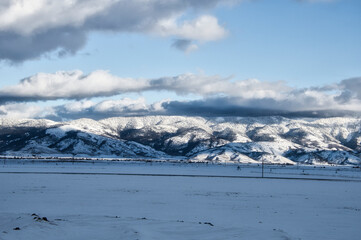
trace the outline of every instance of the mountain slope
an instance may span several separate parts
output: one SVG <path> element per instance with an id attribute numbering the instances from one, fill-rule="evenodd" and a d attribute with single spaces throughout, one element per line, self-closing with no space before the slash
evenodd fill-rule
<path id="1" fill-rule="evenodd" d="M 355 118 L 292 119 L 281 117 L 204 118 L 198 117 L 163 116 L 148 116 L 146 117 L 126 117 L 112 118 L 96 121 L 89 119 L 80 119 L 68 122 L 55 122 L 47 120 L 22 120 L 0 119 L 0 153 L 4 155 L 34 155 L 83 156 L 129 158 L 165 158 L 188 159 L 195 161 L 242 162 L 248 162 L 253 163 L 262 161 L 273 163 L 292 164 L 296 163 L 321 164 L 361 164 L 361 119 Z"/>

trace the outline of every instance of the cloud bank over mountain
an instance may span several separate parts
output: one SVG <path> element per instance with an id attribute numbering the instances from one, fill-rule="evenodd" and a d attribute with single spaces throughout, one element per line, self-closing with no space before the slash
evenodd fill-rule
<path id="1" fill-rule="evenodd" d="M 212 115 L 246 115 L 256 116 L 269 115 L 295 115 L 296 111 L 299 115 L 314 116 L 325 115 L 325 111 L 338 115 L 353 112 L 360 112 L 361 100 L 361 77 L 343 80 L 338 83 L 328 85 L 305 88 L 293 88 L 283 81 L 272 82 L 255 79 L 238 80 L 233 77 L 210 76 L 202 74 L 185 74 L 174 76 L 149 79 L 122 78 L 103 70 L 95 71 L 89 74 L 85 74 L 78 70 L 68 72 L 64 71 L 53 73 L 40 73 L 23 79 L 17 84 L 4 87 L 0 90 L 0 116 L 7 116 L 42 117 L 67 118 L 72 119 L 82 117 L 90 117 L 96 119 L 114 116 L 155 115 L 159 114 L 168 115 L 199 115 L 203 116 Z M 167 99 L 154 103 L 147 103 L 145 99 L 141 97 L 137 99 L 124 98 L 121 94 L 149 92 L 161 92 L 159 91 L 174 93 L 180 96 L 195 96 L 198 100 L 176 101 Z M 66 100 L 68 103 L 45 107 L 37 106 L 30 102 L 46 102 L 50 100 Z M 111 97 L 112 99 L 94 101 L 94 97 Z"/>

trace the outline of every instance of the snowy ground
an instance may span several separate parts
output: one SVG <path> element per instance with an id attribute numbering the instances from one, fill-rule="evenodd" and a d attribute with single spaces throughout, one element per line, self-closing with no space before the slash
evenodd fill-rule
<path id="1" fill-rule="evenodd" d="M 83 162 L 50 162 L 14 161 L 0 161 L 0 239 L 167 239 L 335 239 L 361 239 L 361 172 L 359 168 L 346 167 L 298 166 L 266 166 L 264 176 L 273 178 L 231 178 L 214 176 L 253 177 L 261 176 L 261 167 L 256 165 L 242 165 L 238 170 L 236 165 L 176 164 L 159 163 Z M 158 174 L 158 176 L 116 175 L 120 173 L 131 174 Z M 165 176 L 166 174 L 187 175 L 187 176 Z M 322 181 L 309 179 L 327 179 Z M 290 177 L 297 179 L 286 179 Z"/>

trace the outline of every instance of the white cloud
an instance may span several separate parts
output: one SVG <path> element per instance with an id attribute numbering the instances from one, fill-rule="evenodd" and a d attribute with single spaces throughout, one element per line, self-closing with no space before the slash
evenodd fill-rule
<path id="1" fill-rule="evenodd" d="M 148 107 L 144 98 L 140 98 L 135 100 L 128 98 L 123 98 L 125 99 L 117 100 L 109 100 L 103 101 L 93 106 L 93 110 L 96 112 L 116 112 L 121 113 L 125 111 L 135 111 L 133 112 L 140 111 L 147 111 Z"/>
<path id="2" fill-rule="evenodd" d="M 89 31 L 136 32 L 146 34 L 154 34 L 165 37 L 173 37 L 204 42 L 218 40 L 226 36 L 227 31 L 219 24 L 216 17 L 208 15 L 201 15 L 192 20 L 185 20 L 180 23 L 180 18 L 185 16 L 189 9 L 201 9 L 205 10 L 216 6 L 221 0 L 203 0 L 199 1 L 187 0 L 173 0 L 169 1 L 159 0 L 104 0 L 100 2 L 96 0 L 35 0 L 31 1 L 19 0 L 3 0 L 0 4 L 0 59 L 10 60 L 15 62 L 38 57 L 47 52 L 58 50 L 62 53 L 66 52 L 75 53 L 85 44 Z M 193 51 L 195 48 L 193 42 Z"/>
<path id="3" fill-rule="evenodd" d="M 0 117 L 5 118 L 14 118 L 18 119 L 35 118 L 41 118 L 50 117 L 56 115 L 53 108 L 51 107 L 42 107 L 37 105 L 33 105 L 22 103 L 14 103 L 12 104 L 0 105 Z"/>
<path id="4" fill-rule="evenodd" d="M 143 79 L 120 78 L 112 75 L 105 71 L 100 70 L 90 73 L 89 75 L 85 75 L 80 71 L 74 71 L 68 72 L 60 71 L 53 74 L 43 73 L 39 73 L 33 76 L 23 79 L 19 84 L 6 87 L 0 90 L 0 99 L 19 100 L 29 101 L 36 100 L 45 100 L 65 98 L 76 99 L 88 98 L 96 96 L 103 96 L 114 95 L 126 92 L 134 92 L 141 91 L 149 87 L 149 83 Z"/>
<path id="5" fill-rule="evenodd" d="M 24 79 L 18 84 L 0 89 L 0 103 L 17 102 L 45 101 L 56 99 L 88 99 L 101 96 L 113 96 L 125 93 L 140 93 L 146 91 L 166 91 L 173 92 L 179 95 L 192 95 L 201 97 L 206 101 L 210 99 L 228 99 L 226 104 L 232 104 L 236 106 L 293 111 L 328 109 L 349 110 L 360 111 L 361 99 L 360 78 L 347 79 L 332 85 L 320 87 L 314 87 L 302 89 L 292 88 L 282 81 L 274 82 L 261 81 L 256 79 L 238 80 L 216 76 L 210 76 L 199 74 L 184 74 L 177 76 L 154 79 L 143 79 L 123 78 L 112 75 L 106 71 L 99 70 L 86 75 L 80 71 L 64 72 L 58 72 L 54 74 L 41 73 Z M 135 101 L 127 99 L 116 101 L 104 101 L 96 105 L 90 101 L 78 102 L 64 106 L 63 110 L 67 112 L 81 111 L 86 108 L 93 113 L 108 112 L 130 112 L 145 113 L 154 111 L 155 105 L 150 109 L 143 99 Z M 162 109 L 162 104 L 157 104 L 158 110 Z"/>
<path id="6" fill-rule="evenodd" d="M 104 11 L 118 1 L 110 0 L 102 0 L 101 4 L 96 0 L 65 0 L 61 1 L 55 0 L 34 0 L 30 1 L 22 0 L 5 0 L 5 7 L 0 8 L 0 30 L 5 31 L 11 31 L 23 35 L 30 35 L 35 32 L 39 32 L 54 28 L 67 26 L 78 27 L 84 24 L 87 18 L 88 18 Z"/>
<path id="7" fill-rule="evenodd" d="M 155 26 L 151 31 L 159 35 L 164 36 L 175 36 L 182 39 L 195 40 L 206 42 L 207 41 L 213 41 L 218 40 L 223 38 L 227 35 L 227 31 L 223 27 L 219 25 L 217 18 L 209 15 L 203 15 L 191 21 L 185 21 L 180 24 L 177 22 L 178 18 L 161 19 Z"/>
<path id="8" fill-rule="evenodd" d="M 160 36 L 191 41 L 191 44 L 176 48 L 190 53 L 198 48 L 199 43 L 219 40 L 227 36 L 228 32 L 215 16 L 207 14 L 207 10 L 220 4 L 232 6 L 243 0 L 167 0 L 104 0 L 100 1 L 94 0 L 0 0 L 0 60 L 6 60 L 14 62 L 19 62 L 40 57 L 46 53 L 57 51 L 61 56 L 65 53 L 74 54 L 86 44 L 88 34 L 95 31 L 132 32 L 147 34 L 154 34 Z M 194 12 L 200 14 L 192 19 L 184 19 L 191 10 L 203 10 Z M 332 2 L 332 0 L 297 0 L 301 2 Z"/>
<path id="9" fill-rule="evenodd" d="M 94 106 L 96 104 L 92 101 L 88 100 L 89 101 L 77 101 L 68 103 L 64 105 L 63 106 L 64 110 L 68 112 L 80 112 L 90 108 Z"/>
<path id="10" fill-rule="evenodd" d="M 162 105 L 168 102 L 168 100 L 158 102 L 151 104 L 147 104 L 144 98 L 133 99 L 127 98 L 123 98 L 118 100 L 104 100 L 99 102 L 87 101 L 78 101 L 72 102 L 62 105 L 52 107 L 54 114 L 49 117 L 60 119 L 69 119 L 82 118 L 84 117 L 98 119 L 117 116 L 128 116 L 141 115 L 160 114 L 164 114 L 165 110 Z"/>
<path id="11" fill-rule="evenodd" d="M 260 98 L 266 98 L 268 97 L 276 99 L 282 95 L 287 93 L 292 90 L 286 83 L 281 81 L 277 82 L 267 82 L 254 79 L 250 79 L 239 81 L 231 81 L 231 78 L 224 78 L 216 75 L 212 76 L 189 74 L 184 74 L 173 77 L 166 77 L 158 79 L 150 80 L 150 85 L 155 89 L 161 89 L 175 92 L 180 95 L 193 94 L 200 95 L 206 97 L 222 96 L 235 97 L 247 99 Z"/>
<path id="12" fill-rule="evenodd" d="M 208 15 L 203 15 L 191 21 L 185 21 L 181 23 L 178 23 L 178 18 L 176 17 L 167 19 L 163 19 L 158 22 L 151 31 L 153 33 L 165 37 L 170 36 L 174 36 L 178 38 L 173 44 L 172 46 L 187 53 L 197 50 L 199 47 L 194 41 L 202 43 L 210 41 L 214 41 L 219 40 L 226 37 L 228 33 L 218 22 L 218 19 L 212 16 Z"/>

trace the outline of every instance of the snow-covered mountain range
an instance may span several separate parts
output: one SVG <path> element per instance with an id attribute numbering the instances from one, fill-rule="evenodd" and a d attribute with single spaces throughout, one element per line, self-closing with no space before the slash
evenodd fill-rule
<path id="1" fill-rule="evenodd" d="M 282 117 L 244 117 L 214 118 L 167 116 L 148 116 L 144 117 L 128 117 L 110 118 L 98 121 L 87 119 L 82 119 L 66 122 L 56 122 L 48 120 L 28 120 L 0 119 L 0 154 L 10 156 L 58 156 L 136 158 L 173 159 L 197 161 L 254 163 L 262 161 L 269 163 L 294 164 L 298 163 L 321 164 L 361 164 L 361 118 L 290 119 Z"/>

